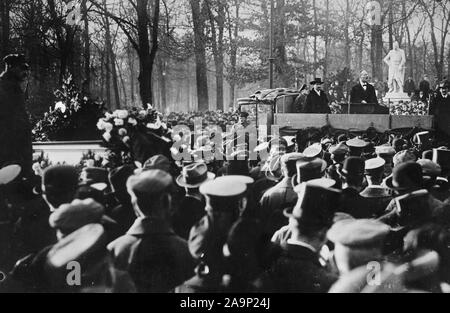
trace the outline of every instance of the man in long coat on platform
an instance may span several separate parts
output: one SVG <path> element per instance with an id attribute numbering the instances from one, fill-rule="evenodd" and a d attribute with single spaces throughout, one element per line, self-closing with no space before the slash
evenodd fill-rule
<path id="1" fill-rule="evenodd" d="M 0 149 L 0 166 L 11 164 L 19 164 L 22 168 L 22 177 L 30 177 L 32 172 L 32 149 L 31 126 L 25 106 L 25 94 L 23 86 L 27 79 L 29 67 L 23 55 L 13 55 L 9 55 L 4 58 L 5 66 L 5 70 L 0 76 L 0 145 L 3 149 Z"/>
<path id="2" fill-rule="evenodd" d="M 320 78 L 316 78 L 315 80 L 310 83 L 313 87 L 306 100 L 305 111 L 304 113 L 311 114 L 331 114 L 331 110 L 329 106 L 329 102 L 328 98 L 326 94 L 322 89 L 324 82 Z"/>

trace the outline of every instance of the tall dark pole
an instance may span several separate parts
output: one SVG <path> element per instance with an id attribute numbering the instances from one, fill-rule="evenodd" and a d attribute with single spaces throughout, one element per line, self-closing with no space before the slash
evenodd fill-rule
<path id="1" fill-rule="evenodd" d="M 274 0 L 270 0 L 270 6 L 271 4 L 270 13 L 270 39 L 269 47 L 270 51 L 269 54 L 269 88 L 272 89 L 274 88 L 274 62 L 275 60 L 273 52 L 274 44 Z M 274 104 L 268 116 L 268 136 L 272 135 L 272 126 L 274 123 L 275 104 Z"/>
<path id="2" fill-rule="evenodd" d="M 269 88 L 273 90 L 274 76 L 274 62 L 275 60 L 273 52 L 274 40 L 274 0 L 271 0 L 270 3 L 271 7 L 270 12 L 270 33 L 269 54 L 270 52 L 269 61 Z"/>

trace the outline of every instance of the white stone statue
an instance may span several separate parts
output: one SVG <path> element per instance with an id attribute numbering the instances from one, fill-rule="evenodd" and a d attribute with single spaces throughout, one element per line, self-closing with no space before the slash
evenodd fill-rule
<path id="1" fill-rule="evenodd" d="M 388 83 L 389 87 L 389 94 L 403 94 L 404 92 L 403 88 L 404 88 L 406 64 L 406 56 L 404 50 L 400 49 L 398 41 L 396 41 L 393 46 L 393 48 L 385 58 L 384 61 L 389 67 L 389 79 Z"/>

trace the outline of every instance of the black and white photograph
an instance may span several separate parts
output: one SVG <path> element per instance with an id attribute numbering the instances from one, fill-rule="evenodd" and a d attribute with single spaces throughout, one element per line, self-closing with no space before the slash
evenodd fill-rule
<path id="1" fill-rule="evenodd" d="M 417 293 L 450 293 L 450 0 L 0 0 L 0 294 L 165 294 L 175 311 L 216 312 L 220 311 L 269 312 L 278 306 L 277 295 L 287 295 L 295 302 L 298 294 Z"/>

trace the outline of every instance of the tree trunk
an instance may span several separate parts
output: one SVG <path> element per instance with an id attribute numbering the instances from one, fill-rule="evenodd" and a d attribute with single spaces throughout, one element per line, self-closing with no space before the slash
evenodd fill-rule
<path id="1" fill-rule="evenodd" d="M 9 53 L 10 28 L 10 0 L 1 0 L 0 3 L 0 59 L 1 59 Z"/>
<path id="2" fill-rule="evenodd" d="M 198 111 L 208 111 L 209 109 L 208 83 L 207 76 L 206 48 L 205 41 L 205 15 L 200 6 L 200 2 L 197 0 L 189 0 L 192 12 L 193 25 L 194 29 L 195 52 L 196 72 L 197 95 L 198 101 Z"/>
<path id="3" fill-rule="evenodd" d="M 286 13 L 285 0 L 277 0 L 276 4 L 275 15 L 274 36 L 275 46 L 274 44 L 275 52 L 275 68 L 278 79 L 278 83 L 284 85 L 281 87 L 288 87 L 292 84 L 292 80 L 293 74 L 289 67 L 287 63 L 286 42 Z"/>
<path id="4" fill-rule="evenodd" d="M 128 60 L 130 72 L 130 88 L 131 102 L 134 106 L 136 100 L 135 97 L 135 66 L 134 62 L 133 53 L 131 47 L 128 47 L 127 52 L 128 56 Z"/>
<path id="5" fill-rule="evenodd" d="M 159 81 L 160 101 L 160 108 L 162 112 L 164 112 L 167 106 L 167 99 L 166 84 L 166 80 L 167 72 L 166 65 L 164 57 L 159 54 L 157 58 L 158 60 L 158 65 Z"/>
<path id="6" fill-rule="evenodd" d="M 231 20 L 229 12 L 228 11 L 229 21 L 229 35 L 231 44 L 230 59 L 230 68 L 229 77 L 228 81 L 230 85 L 230 102 L 229 106 L 233 109 L 235 101 L 236 76 L 237 59 L 238 43 L 239 30 L 240 8 L 240 0 L 234 0 L 235 8 L 235 19 L 234 26 L 233 24 Z M 233 25 L 235 30 L 232 29 L 232 25 Z"/>
<path id="7" fill-rule="evenodd" d="M 82 88 L 84 93 L 89 95 L 90 93 L 91 76 L 90 71 L 90 50 L 89 27 L 88 15 L 87 4 L 87 0 L 83 0 L 82 3 L 82 11 L 84 15 L 84 30 L 83 34 L 84 44 L 84 75 L 83 88 Z"/>
<path id="8" fill-rule="evenodd" d="M 108 58 L 109 63 L 107 63 L 107 69 L 110 70 L 111 75 L 112 79 L 112 85 L 114 93 L 114 98 L 111 98 L 111 103 L 110 102 L 111 109 L 115 110 L 120 108 L 120 99 L 118 83 L 115 55 L 113 49 L 112 42 L 113 40 L 111 34 L 109 18 L 106 14 L 104 18 L 105 28 L 105 39 L 106 51 Z M 104 7 L 105 11 L 107 10 L 106 1 L 107 0 L 103 0 Z"/>
<path id="9" fill-rule="evenodd" d="M 114 110 L 114 108 L 112 104 L 111 95 L 111 73 L 109 68 L 110 64 L 110 55 L 107 48 L 106 47 L 104 51 L 105 59 L 105 64 L 104 68 L 105 74 L 105 83 L 106 89 L 105 87 L 106 97 L 106 102 L 109 108 L 109 109 Z"/>
<path id="10" fill-rule="evenodd" d="M 351 50 L 350 51 L 351 44 L 349 32 L 349 28 L 350 20 L 349 22 L 351 12 L 350 11 L 350 0 L 346 0 L 346 4 L 345 23 L 344 35 L 345 37 L 345 45 L 344 49 L 345 53 L 345 67 L 349 69 L 350 71 L 351 67 L 351 54 L 350 56 Z"/>
<path id="11" fill-rule="evenodd" d="M 314 76 L 317 76 L 317 61 L 318 56 L 317 45 L 317 13 L 316 0 L 313 0 L 313 12 L 314 22 L 313 20 L 314 26 L 314 40 L 313 45 L 314 63 Z"/>
<path id="12" fill-rule="evenodd" d="M 216 110 L 220 110 L 223 111 L 224 107 L 224 63 L 223 65 L 224 57 L 224 45 L 223 41 L 225 24 L 225 5 L 222 0 L 217 1 L 217 17 L 214 16 L 213 8 L 211 4 L 208 0 L 206 2 L 208 10 L 208 14 L 211 28 L 212 46 L 214 60 L 216 73 L 215 72 L 216 84 Z"/>
<path id="13" fill-rule="evenodd" d="M 324 79 L 323 79 L 326 83 L 328 76 L 328 68 L 329 48 L 329 25 L 328 27 L 330 19 L 329 0 L 326 0 L 326 18 L 325 45 L 325 49 L 324 68 Z"/>

